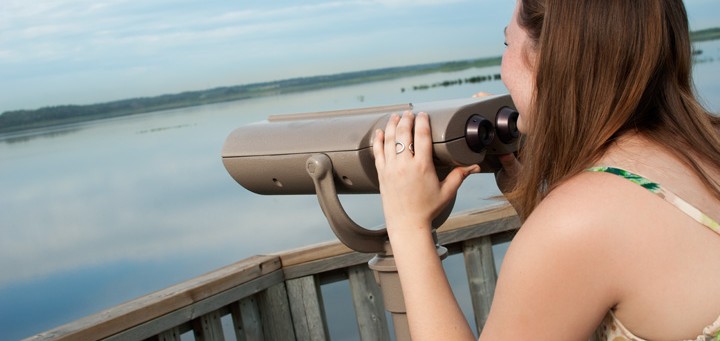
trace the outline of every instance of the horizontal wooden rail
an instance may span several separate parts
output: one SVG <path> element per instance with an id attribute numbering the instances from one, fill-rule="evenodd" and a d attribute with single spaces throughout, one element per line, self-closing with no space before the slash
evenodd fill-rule
<path id="1" fill-rule="evenodd" d="M 271 339 L 328 340 L 329 336 L 320 288 L 322 284 L 340 280 L 348 280 L 351 288 L 361 340 L 389 339 L 388 325 L 383 312 L 382 298 L 367 263 L 374 255 L 354 252 L 336 240 L 275 254 L 255 256 L 176 285 L 150 294 L 26 339 L 29 340 L 180 340 L 180 334 L 192 331 L 196 340 L 225 340 L 227 331 L 222 328 L 221 318 L 231 316 L 235 340 Z M 478 210 L 452 216 L 438 231 L 438 241 L 453 253 L 464 253 L 478 329 L 482 328 L 494 287 L 495 275 L 491 245 L 510 240 L 520 224 L 514 210 L 505 202 Z"/>

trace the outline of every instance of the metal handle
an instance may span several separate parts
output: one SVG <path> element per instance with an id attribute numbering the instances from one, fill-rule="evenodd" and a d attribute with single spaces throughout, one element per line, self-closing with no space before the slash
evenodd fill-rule
<path id="1" fill-rule="evenodd" d="M 347 214 L 339 200 L 333 176 L 333 168 L 331 160 L 327 155 L 319 153 L 311 156 L 306 163 L 306 169 L 313 181 L 320 206 L 329 223 L 331 228 L 340 241 L 355 251 L 369 253 L 386 253 L 387 229 L 371 230 L 364 228 L 353 221 Z M 439 216 L 434 219 L 432 223 L 433 228 L 438 227 L 448 219 L 454 205 L 454 199 L 446 206 Z"/>

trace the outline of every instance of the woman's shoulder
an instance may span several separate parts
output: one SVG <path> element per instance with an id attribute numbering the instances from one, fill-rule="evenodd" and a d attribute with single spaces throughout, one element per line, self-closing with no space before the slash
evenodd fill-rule
<path id="1" fill-rule="evenodd" d="M 625 225 L 632 222 L 632 218 L 645 207 L 648 199 L 652 200 L 652 194 L 640 186 L 614 174 L 599 172 L 584 171 L 566 180 L 553 189 L 539 205 L 528 219 L 525 226 L 539 225 L 543 228 L 580 230 L 574 232 L 591 232 L 599 229 L 606 233 L 611 232 L 612 226 Z"/>
<path id="2" fill-rule="evenodd" d="M 621 217 L 633 211 L 625 209 L 622 199 L 614 198 L 613 193 L 621 193 L 627 190 L 623 185 L 602 174 L 584 172 L 569 179 L 553 189 L 527 219 L 510 244 L 502 265 L 493 309 L 502 311 L 499 316 L 510 316 L 507 321 L 522 320 L 527 330 L 539 331 L 554 328 L 570 331 L 572 336 L 589 335 L 600 322 L 607 311 L 620 302 L 627 292 L 624 283 L 631 283 L 626 274 L 618 273 L 617 264 L 621 264 L 631 257 L 631 250 L 616 240 L 622 237 Z M 517 307 L 521 303 L 528 311 L 505 311 L 504 307 Z M 578 304 L 582 304 L 582 314 L 578 309 Z M 496 301 L 500 307 L 495 309 Z"/>
<path id="3" fill-rule="evenodd" d="M 662 201 L 644 188 L 613 174 L 592 172 L 583 172 L 572 177 L 553 189 L 527 219 L 513 243 L 517 242 L 517 248 L 531 251 L 540 245 L 552 250 L 557 262 L 569 262 L 581 267 L 585 266 L 592 267 L 593 271 L 587 275 L 608 287 L 614 287 L 616 296 L 624 290 L 618 278 L 632 278 L 632 273 L 624 271 L 633 267 L 618 268 L 618 264 L 632 263 L 638 252 L 637 245 L 647 240 L 649 221 L 662 205 Z M 614 279 L 605 276 L 609 273 L 614 273 Z"/>

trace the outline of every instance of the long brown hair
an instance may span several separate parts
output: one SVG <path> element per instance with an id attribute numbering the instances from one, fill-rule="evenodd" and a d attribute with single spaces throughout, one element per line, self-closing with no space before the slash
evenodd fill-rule
<path id="1" fill-rule="evenodd" d="M 603 154 L 616 138 L 629 131 L 637 132 L 669 150 L 680 160 L 691 168 L 719 200 L 720 186 L 696 160 L 701 157 L 716 172 L 720 172 L 720 121 L 701 106 L 694 96 L 691 75 L 692 56 L 687 15 L 682 0 L 521 0 L 518 24 L 528 33 L 535 56 L 536 83 L 528 127 L 520 157 L 524 169 L 510 198 L 518 204 L 518 212 L 524 220 L 551 190 L 570 177 L 593 165 Z"/>

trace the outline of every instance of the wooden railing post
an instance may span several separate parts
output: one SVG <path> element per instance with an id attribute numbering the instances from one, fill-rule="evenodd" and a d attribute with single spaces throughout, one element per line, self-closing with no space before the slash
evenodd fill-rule
<path id="1" fill-rule="evenodd" d="M 377 284 L 373 273 L 366 264 L 350 267 L 348 271 L 349 282 L 360 336 L 360 340 L 390 340 L 390 336 L 388 324 L 385 313 L 382 294 Z"/>
<path id="2" fill-rule="evenodd" d="M 286 282 L 294 329 L 297 340 L 324 341 L 329 339 L 329 334 L 326 321 L 319 284 L 316 276 L 307 276 L 305 277 L 289 280 Z"/>
<path id="3" fill-rule="evenodd" d="M 255 340 L 263 340 L 264 338 L 260 312 L 256 301 L 255 296 L 250 296 L 239 301 L 231 305 L 231 313 L 233 320 L 236 338 L 238 341 Z"/>
<path id="4" fill-rule="evenodd" d="M 272 286 L 264 291 L 257 294 L 258 300 L 258 305 L 261 316 L 264 336 L 266 340 L 275 341 L 273 340 L 283 341 L 296 339 L 292 321 L 286 288 L 284 283 L 280 283 Z"/>
<path id="5" fill-rule="evenodd" d="M 467 275 L 477 331 L 480 334 L 488 317 L 494 294 L 497 278 L 492 247 L 491 235 L 479 238 L 470 240 L 463 242 L 463 251 Z"/>
<path id="6" fill-rule="evenodd" d="M 196 341 L 224 341 L 224 336 L 221 321 L 221 315 L 219 311 L 214 311 L 198 318 L 193 321 L 193 328 Z"/>

